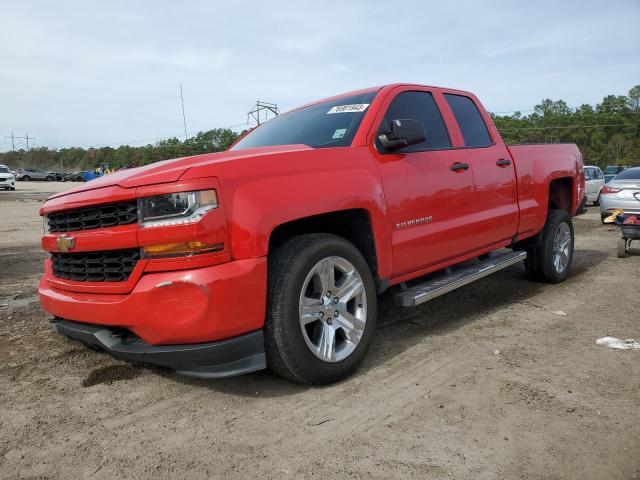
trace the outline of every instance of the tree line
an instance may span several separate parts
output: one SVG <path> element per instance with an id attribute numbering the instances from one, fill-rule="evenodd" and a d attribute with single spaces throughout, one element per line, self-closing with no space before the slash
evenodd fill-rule
<path id="1" fill-rule="evenodd" d="M 507 143 L 546 143 L 563 142 L 576 143 L 582 152 L 585 164 L 604 166 L 609 165 L 640 165 L 640 84 L 630 89 L 627 95 L 609 95 L 603 98 L 602 102 L 594 106 L 585 104 L 575 109 L 569 108 L 565 101 L 546 99 L 534 107 L 533 112 L 526 116 L 519 112 L 515 112 L 510 115 L 501 115 L 491 114 L 496 126 Z"/>
<path id="2" fill-rule="evenodd" d="M 564 100 L 545 99 L 526 115 L 521 112 L 514 112 L 509 115 L 491 114 L 496 125 L 506 143 L 544 143 L 565 142 L 576 143 L 583 154 L 585 164 L 604 166 L 611 164 L 626 165 L 640 165 L 640 84 L 630 89 L 627 95 L 608 95 L 599 103 L 594 106 L 586 104 L 574 109 L 570 108 Z M 241 135 L 229 129 L 219 128 L 203 132 L 183 141 L 175 137 L 144 146 L 135 147 L 124 145 L 117 147 L 51 149 L 46 147 L 0 153 L 0 163 L 8 165 L 13 169 L 27 167 L 58 171 L 93 170 L 101 164 L 108 164 L 115 169 L 145 165 L 162 160 L 206 153 L 224 151 Z"/>
<path id="3" fill-rule="evenodd" d="M 46 147 L 34 148 L 28 151 L 22 150 L 0 153 L 0 164 L 5 164 L 13 169 L 29 167 L 45 170 L 70 172 L 86 170 L 91 171 L 103 164 L 108 164 L 112 169 L 129 168 L 148 164 L 163 160 L 226 150 L 241 135 L 227 128 L 219 128 L 200 133 L 185 140 L 180 140 L 174 137 L 151 144 L 136 147 L 125 145 L 114 148 L 108 146 L 97 148 L 91 148 L 85 149 L 77 147 L 57 149 L 51 149 Z"/>

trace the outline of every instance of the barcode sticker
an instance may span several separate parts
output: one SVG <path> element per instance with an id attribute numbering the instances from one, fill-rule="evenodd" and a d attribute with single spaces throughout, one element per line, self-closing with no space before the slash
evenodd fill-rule
<path id="1" fill-rule="evenodd" d="M 351 104 L 347 105 L 333 106 L 326 114 L 345 113 L 354 113 L 361 112 L 365 111 L 369 104 Z"/>

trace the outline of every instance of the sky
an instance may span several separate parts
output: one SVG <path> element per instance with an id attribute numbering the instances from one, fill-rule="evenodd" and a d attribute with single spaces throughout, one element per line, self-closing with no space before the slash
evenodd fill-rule
<path id="1" fill-rule="evenodd" d="M 640 0 L 600 1 L 466 1 L 432 2 L 416 0 L 350 1 L 165 1 L 0 1 L 0 152 L 11 149 L 10 135 L 35 137 L 35 145 L 53 148 L 149 144 L 164 138 L 184 136 L 179 86 L 182 82 L 188 135 L 218 127 L 246 128 L 247 113 L 257 100 L 276 103 L 282 111 L 324 97 L 365 87 L 401 82 L 443 86 L 473 91 L 491 112 L 527 111 L 544 98 L 563 99 L 572 107 L 598 103 L 607 94 L 624 94 L 640 81 Z M 17 139 L 16 148 L 25 147 L 25 139 Z"/>

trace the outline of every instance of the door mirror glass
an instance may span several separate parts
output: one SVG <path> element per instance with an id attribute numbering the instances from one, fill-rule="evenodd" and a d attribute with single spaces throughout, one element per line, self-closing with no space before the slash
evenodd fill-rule
<path id="1" fill-rule="evenodd" d="M 405 147 L 422 143 L 426 140 L 425 126 L 420 121 L 412 119 L 395 119 L 390 122 L 390 131 L 381 133 L 378 137 L 381 145 L 388 151 L 395 151 Z"/>

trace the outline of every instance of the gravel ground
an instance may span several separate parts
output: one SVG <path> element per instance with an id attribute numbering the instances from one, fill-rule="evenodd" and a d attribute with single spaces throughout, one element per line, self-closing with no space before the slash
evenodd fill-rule
<path id="1" fill-rule="evenodd" d="M 606 335 L 640 339 L 640 248 L 625 260 L 616 258 L 617 229 L 600 225 L 596 208 L 576 219 L 577 246 L 572 277 L 561 285 L 546 285 L 525 281 L 522 266 L 515 266 L 414 309 L 394 307 L 389 294 L 380 298 L 380 324 L 371 353 L 356 375 L 334 386 L 310 389 L 263 372 L 225 380 L 206 381 L 184 378 L 164 369 L 128 363 L 53 334 L 37 301 L 37 282 L 44 256 L 38 246 L 42 229 L 37 209 L 48 193 L 68 188 L 70 184 L 18 184 L 17 192 L 0 192 L 0 478 L 328 478 L 613 479 L 640 478 L 640 351 L 621 351 L 596 346 L 595 340 Z"/>

